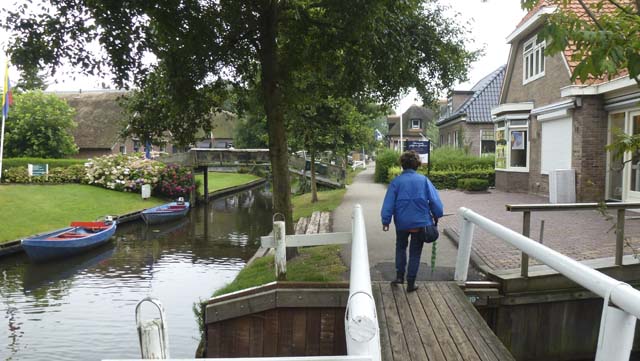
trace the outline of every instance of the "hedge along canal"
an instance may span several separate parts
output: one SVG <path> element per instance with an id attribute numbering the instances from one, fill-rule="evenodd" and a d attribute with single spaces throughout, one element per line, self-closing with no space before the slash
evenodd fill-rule
<path id="1" fill-rule="evenodd" d="M 2 359 L 31 360 L 98 360 L 106 358 L 139 358 L 139 349 L 134 314 L 135 304 L 144 297 L 151 296 L 160 299 L 167 311 L 170 350 L 172 358 L 190 358 L 194 356 L 199 339 L 198 326 L 192 310 L 193 303 L 208 297 L 217 289 L 232 281 L 259 246 L 259 237 L 271 231 L 271 194 L 264 185 L 253 189 L 215 200 L 191 210 L 187 218 L 170 224 L 147 227 L 140 221 L 121 225 L 115 238 L 110 244 L 83 255 L 61 261 L 38 265 L 31 264 L 24 253 L 0 259 L 3 280 L 0 284 L 0 311 L 5 321 L 0 328 L 0 355 Z"/>

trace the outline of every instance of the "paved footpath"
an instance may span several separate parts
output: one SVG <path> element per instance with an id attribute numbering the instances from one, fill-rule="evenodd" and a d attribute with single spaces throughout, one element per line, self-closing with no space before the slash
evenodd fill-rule
<path id="1" fill-rule="evenodd" d="M 460 207 L 467 207 L 482 215 L 518 232 L 522 232 L 522 213 L 506 212 L 505 204 L 531 204 L 548 203 L 547 198 L 521 193 L 509 193 L 493 190 L 487 193 L 470 194 L 455 190 L 441 190 L 440 194 L 445 210 L 445 216 L 440 222 L 441 236 L 437 243 L 436 268 L 432 271 L 431 266 L 431 245 L 424 246 L 418 280 L 452 280 L 455 264 L 457 249 L 456 244 L 443 234 L 442 230 L 448 228 L 459 234 L 459 219 L 456 213 Z M 608 220 L 596 210 L 586 211 L 546 212 L 533 212 L 531 218 L 531 238 L 538 240 L 541 220 L 545 220 L 543 244 L 576 260 L 608 259 L 613 257 L 615 252 L 615 233 L 611 229 L 616 219 Z M 348 188 L 342 204 L 333 212 L 333 231 L 351 231 L 351 214 L 354 204 L 362 205 L 365 220 L 372 280 L 391 280 L 395 277 L 394 260 L 395 232 L 392 225 L 390 232 L 383 232 L 380 220 L 380 211 L 386 190 L 386 185 L 374 183 L 373 178 L 374 164 L 359 174 Z M 485 267 L 492 271 L 515 272 L 520 266 L 520 251 L 476 227 L 473 243 L 473 250 Z M 630 212 L 625 223 L 625 256 L 635 253 L 640 256 L 640 213 Z M 343 260 L 348 267 L 350 263 L 350 246 L 345 246 L 342 252 Z M 474 270 L 470 274 L 470 279 L 482 278 L 482 274 Z M 537 264 L 537 260 L 531 259 L 531 265 Z"/>
<path id="2" fill-rule="evenodd" d="M 365 221 L 372 281 L 392 280 L 395 276 L 394 258 L 395 254 L 395 232 L 392 224 L 389 232 L 382 231 L 380 212 L 387 185 L 374 183 L 374 164 L 371 164 L 368 168 L 357 175 L 352 184 L 348 186 L 347 191 L 341 204 L 333 213 L 333 230 L 337 232 L 351 231 L 351 216 L 354 204 L 361 204 Z M 437 241 L 436 266 L 433 272 L 430 266 L 432 245 L 424 245 L 418 277 L 418 280 L 452 280 L 457 249 L 453 242 L 441 233 L 441 238 Z M 350 245 L 346 245 L 342 251 L 343 262 L 348 266 L 350 262 Z M 445 214 L 453 211 L 453 209 L 448 209 L 445 202 Z"/>

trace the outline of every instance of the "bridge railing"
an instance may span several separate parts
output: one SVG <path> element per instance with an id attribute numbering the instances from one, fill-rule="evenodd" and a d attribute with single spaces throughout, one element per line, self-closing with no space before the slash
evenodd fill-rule
<path id="1" fill-rule="evenodd" d="M 466 282 L 473 238 L 474 226 L 478 227 L 519 249 L 523 252 L 552 268 L 573 281 L 604 299 L 604 304 L 601 321 L 595 361 L 616 361 L 629 360 L 634 338 L 636 319 L 640 317 L 640 291 L 636 290 L 629 285 L 619 281 L 584 265 L 529 238 L 476 213 L 469 209 L 462 207 L 458 212 L 461 223 L 461 228 L 458 253 L 455 274 L 455 281 Z"/>

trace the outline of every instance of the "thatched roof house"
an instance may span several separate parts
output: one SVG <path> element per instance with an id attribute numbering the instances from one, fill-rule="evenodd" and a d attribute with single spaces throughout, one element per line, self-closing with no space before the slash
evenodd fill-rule
<path id="1" fill-rule="evenodd" d="M 102 91 L 98 92 L 57 93 L 56 95 L 63 99 L 76 110 L 75 120 L 78 125 L 72 133 L 79 148 L 78 158 L 86 158 L 98 155 L 116 153 L 120 152 L 119 146 L 124 143 L 120 136 L 121 131 L 126 124 L 124 110 L 118 105 L 118 99 L 124 95 L 124 91 Z"/>

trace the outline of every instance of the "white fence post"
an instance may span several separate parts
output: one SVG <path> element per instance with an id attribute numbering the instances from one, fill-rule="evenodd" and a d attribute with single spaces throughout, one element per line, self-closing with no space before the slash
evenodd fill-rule
<path id="1" fill-rule="evenodd" d="M 286 230 L 284 221 L 273 221 L 273 235 L 275 243 L 275 262 L 276 280 L 286 280 L 286 248 L 285 237 Z"/>
<path id="2" fill-rule="evenodd" d="M 461 232 L 459 238 L 458 250 L 454 278 L 455 281 L 460 282 L 466 282 L 468 274 L 468 269 L 471 251 L 474 228 L 474 224 L 465 218 L 464 211 L 462 208 L 459 212 L 459 214 L 461 225 Z"/>
<path id="3" fill-rule="evenodd" d="M 347 350 L 348 355 L 370 356 L 373 361 L 381 361 L 379 328 L 374 299 L 372 293 L 366 233 L 361 206 L 359 204 L 354 206 L 352 218 L 352 245 L 349 298 L 345 315 L 345 327 Z"/>

